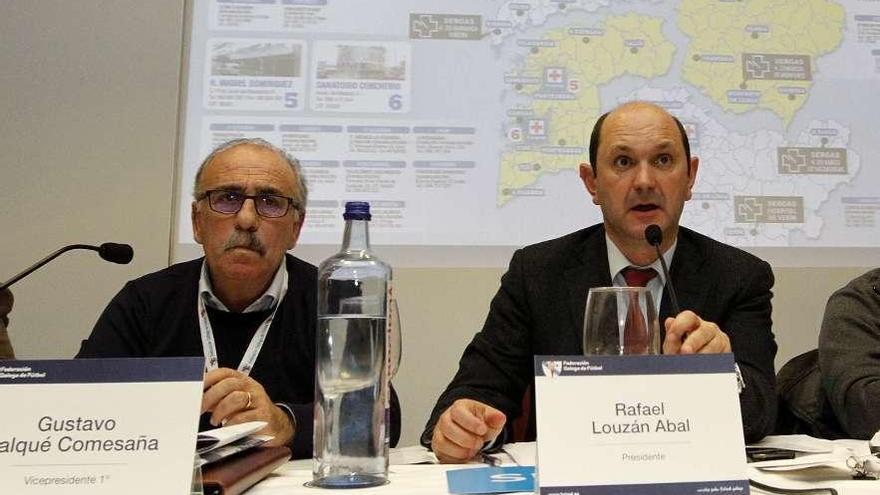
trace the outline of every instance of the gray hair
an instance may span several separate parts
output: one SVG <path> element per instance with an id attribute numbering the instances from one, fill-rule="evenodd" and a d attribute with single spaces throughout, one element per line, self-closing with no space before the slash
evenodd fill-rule
<path id="1" fill-rule="evenodd" d="M 224 142 L 213 149 L 201 163 L 196 173 L 193 190 L 194 199 L 199 201 L 200 197 L 199 185 L 204 168 L 209 164 L 221 153 L 238 146 L 247 145 L 258 147 L 275 153 L 281 157 L 291 168 L 296 178 L 294 195 L 299 204 L 297 207 L 301 214 L 305 212 L 308 190 L 299 161 L 282 149 L 261 138 L 239 138 Z"/>

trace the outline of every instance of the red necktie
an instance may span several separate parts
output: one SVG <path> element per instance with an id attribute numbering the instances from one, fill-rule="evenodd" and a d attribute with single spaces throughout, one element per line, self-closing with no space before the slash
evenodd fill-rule
<path id="1" fill-rule="evenodd" d="M 624 331 L 624 336 L 625 354 L 644 354 L 648 347 L 649 343 L 649 336 L 647 323 L 640 307 L 639 299 L 637 294 L 630 294 L 630 307 L 625 324 Z M 658 274 L 653 268 L 641 269 L 630 267 L 626 267 L 621 272 L 628 286 L 633 287 L 645 287 L 647 283 Z"/>

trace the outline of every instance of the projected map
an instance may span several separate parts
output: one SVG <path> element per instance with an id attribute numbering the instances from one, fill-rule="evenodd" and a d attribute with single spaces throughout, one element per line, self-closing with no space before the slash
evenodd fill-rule
<path id="1" fill-rule="evenodd" d="M 373 236 L 383 245 L 516 246 L 555 237 L 602 220 L 576 175 L 579 164 L 586 162 L 589 133 L 598 116 L 626 100 L 648 100 L 663 106 L 682 121 L 701 164 L 692 200 L 686 205 L 681 224 L 737 246 L 879 246 L 880 134 L 874 129 L 880 112 L 880 1 L 787 1 L 711 0 L 653 1 L 569 0 L 493 1 L 309 0 L 217 0 L 195 3 L 191 32 L 178 240 L 191 240 L 188 207 L 195 167 L 214 145 L 234 137 L 259 136 L 279 145 L 301 160 L 311 192 L 301 244 L 336 244 L 342 229 L 341 211 L 345 200 L 370 200 L 374 209 Z"/>

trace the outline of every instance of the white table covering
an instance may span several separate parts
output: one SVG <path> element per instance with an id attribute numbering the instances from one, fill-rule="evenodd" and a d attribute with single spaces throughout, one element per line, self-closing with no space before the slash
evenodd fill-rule
<path id="1" fill-rule="evenodd" d="M 429 464 L 403 464 L 407 462 L 435 460 L 432 454 L 417 446 L 398 449 L 392 449 L 389 473 L 390 482 L 382 486 L 356 490 L 357 495 L 447 495 L 446 470 L 485 467 L 485 464 L 477 463 L 451 465 Z M 748 475 L 753 479 L 772 486 L 786 488 L 806 488 L 829 487 L 834 488 L 842 495 L 880 495 L 880 481 L 852 480 L 845 465 L 841 464 L 831 467 L 812 468 L 804 470 L 772 473 L 748 467 Z M 246 495 L 286 495 L 331 493 L 340 491 L 318 489 L 304 486 L 312 477 L 312 459 L 289 462 L 248 491 Z M 534 443 L 505 445 L 505 449 L 522 465 L 534 464 Z M 499 454 L 498 458 L 505 465 L 514 465 L 510 456 Z M 764 495 L 771 493 L 751 487 L 751 494 Z"/>

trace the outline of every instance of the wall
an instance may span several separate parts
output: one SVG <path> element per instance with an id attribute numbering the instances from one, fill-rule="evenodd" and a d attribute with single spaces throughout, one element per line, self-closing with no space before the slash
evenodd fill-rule
<path id="1" fill-rule="evenodd" d="M 71 252 L 13 287 L 17 302 L 11 317 L 10 335 L 20 358 L 59 358 L 72 356 L 107 302 L 127 280 L 167 265 L 183 20 L 183 5 L 179 0 L 85 2 L 5 0 L 0 8 L 0 113 L 0 278 L 6 279 L 58 247 L 73 243 L 99 243 L 112 240 L 131 243 L 137 252 L 131 265 L 111 265 L 89 252 Z M 481 324 L 503 269 L 397 269 L 395 287 L 400 303 L 404 333 L 404 359 L 395 381 L 404 406 L 404 445 L 415 443 L 436 397 L 451 377 L 463 347 Z M 777 268 L 774 320 L 780 350 L 777 363 L 815 346 L 817 329 L 828 294 L 867 268 Z"/>
<path id="2" fill-rule="evenodd" d="M 70 252 L 13 287 L 16 301 L 11 318 L 10 335 L 21 357 L 70 357 L 112 295 L 130 278 L 167 265 L 183 15 L 183 3 L 175 0 L 86 2 L 5 0 L 0 7 L 0 127 L 0 254 L 0 275 L 4 280 L 60 246 L 76 243 L 128 242 L 135 248 L 135 260 L 129 265 L 108 264 L 91 251 Z"/>

